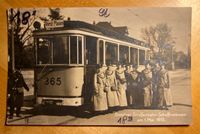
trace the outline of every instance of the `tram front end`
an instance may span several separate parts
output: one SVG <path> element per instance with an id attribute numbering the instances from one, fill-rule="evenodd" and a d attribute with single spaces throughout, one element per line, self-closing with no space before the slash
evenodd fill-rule
<path id="1" fill-rule="evenodd" d="M 83 105 L 84 101 L 83 95 L 84 85 L 84 74 L 83 51 L 83 36 L 79 35 L 62 34 L 49 34 L 49 32 L 35 32 L 34 40 L 35 44 L 35 51 L 36 63 L 35 70 L 36 100 L 37 104 L 54 104 L 68 106 L 79 106 Z"/>

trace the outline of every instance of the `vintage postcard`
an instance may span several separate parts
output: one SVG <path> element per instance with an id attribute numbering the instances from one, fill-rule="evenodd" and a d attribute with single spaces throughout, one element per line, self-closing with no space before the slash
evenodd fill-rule
<path id="1" fill-rule="evenodd" d="M 7 10 L 8 36 L 8 75 L 6 125 L 96 125 L 190 125 L 192 121 L 191 80 L 191 54 L 190 50 L 191 38 L 191 19 L 192 9 L 188 7 L 158 8 L 139 8 L 129 7 L 119 8 L 103 7 L 85 8 L 81 7 L 73 8 L 61 8 L 12 8 Z"/>

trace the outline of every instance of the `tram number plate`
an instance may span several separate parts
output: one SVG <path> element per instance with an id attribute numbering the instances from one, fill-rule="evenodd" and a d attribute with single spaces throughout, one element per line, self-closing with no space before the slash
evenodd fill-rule
<path id="1" fill-rule="evenodd" d="M 48 78 L 48 76 L 45 80 L 45 85 L 53 85 L 51 86 L 56 85 L 60 86 L 62 82 L 61 81 L 61 77 L 52 77 Z"/>

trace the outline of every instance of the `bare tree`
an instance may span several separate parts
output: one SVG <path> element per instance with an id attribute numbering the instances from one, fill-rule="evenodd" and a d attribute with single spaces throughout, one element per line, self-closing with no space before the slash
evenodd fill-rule
<path id="1" fill-rule="evenodd" d="M 161 24 L 157 24 L 157 25 L 144 28 L 141 31 L 143 40 L 147 42 L 148 43 L 150 47 L 154 58 L 158 56 L 163 56 L 166 49 L 170 49 L 172 47 L 172 43 L 174 43 L 174 41 L 171 34 L 172 30 L 171 26 L 170 28 L 166 23 L 159 23 Z"/>
<path id="2" fill-rule="evenodd" d="M 10 47 L 8 48 L 13 49 L 11 46 L 12 42 L 11 41 L 12 35 L 14 38 L 14 42 L 15 52 L 15 59 L 17 60 L 14 60 L 16 66 L 23 65 L 23 59 L 24 55 L 23 54 L 25 45 L 27 42 L 32 36 L 32 28 L 34 21 L 35 23 L 36 15 L 36 10 L 26 11 L 21 11 L 18 9 L 10 9 L 8 12 L 8 42 Z M 11 50 L 9 50 L 9 55 L 11 55 Z M 13 26 L 13 30 L 12 28 Z M 13 60 L 12 58 L 11 60 Z"/>

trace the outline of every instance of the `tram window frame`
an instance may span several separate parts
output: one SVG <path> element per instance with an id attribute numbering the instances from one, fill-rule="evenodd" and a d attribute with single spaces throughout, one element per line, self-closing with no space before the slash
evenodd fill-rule
<path id="1" fill-rule="evenodd" d="M 128 64 L 129 62 L 129 47 L 124 45 L 119 45 L 119 62 L 123 64 Z M 126 50 L 125 51 L 125 49 L 126 49 Z M 126 56 L 128 57 L 125 57 Z"/>
<path id="2" fill-rule="evenodd" d="M 139 57 L 138 53 L 138 49 L 133 47 L 131 47 L 130 50 L 130 62 L 135 65 L 138 65 L 138 55 Z"/>
<path id="3" fill-rule="evenodd" d="M 69 52 L 70 50 L 69 54 L 70 52 L 69 61 L 69 65 L 83 65 L 84 64 L 83 61 L 83 49 L 84 49 L 83 45 L 84 41 L 83 40 L 83 36 L 74 34 L 75 35 L 68 35 L 69 39 L 69 45 L 70 43 L 69 47 L 70 45 Z M 76 37 L 76 62 L 74 63 L 70 62 L 72 61 L 71 58 L 72 58 L 71 53 L 71 44 L 72 46 L 71 41 L 71 37 Z M 79 51 L 80 53 L 80 45 L 82 49 L 81 50 L 81 55 L 80 55 Z M 81 41 L 81 44 L 79 44 L 80 42 L 78 41 Z M 80 39 L 82 40 L 79 40 Z"/>
<path id="4" fill-rule="evenodd" d="M 84 63 L 83 57 L 84 51 L 83 52 L 84 47 L 83 45 L 84 41 L 83 40 L 83 36 L 81 35 L 77 35 L 73 34 L 75 35 L 63 35 L 47 36 L 49 35 L 41 36 L 36 36 L 35 38 L 36 50 L 35 54 L 36 52 L 36 65 L 70 65 L 68 66 L 72 65 L 74 66 L 77 65 L 83 65 Z M 54 62 L 54 38 L 56 38 L 57 37 L 64 37 L 66 40 L 67 45 L 68 43 L 68 63 L 58 63 L 58 64 Z M 49 58 L 51 62 L 42 64 L 43 63 L 39 64 L 38 55 L 38 39 L 40 38 L 49 38 L 51 39 L 50 43 L 51 47 L 50 51 L 51 51 Z M 71 43 L 70 38 L 72 37 L 76 37 L 76 62 L 72 63 L 71 60 Z M 81 54 L 78 53 L 81 52 Z"/>
<path id="5" fill-rule="evenodd" d="M 105 59 L 106 65 L 113 64 L 117 64 L 118 62 L 118 44 L 116 43 L 114 43 L 107 41 L 105 43 Z M 113 52 L 109 54 L 111 54 L 111 58 L 112 57 L 112 53 L 115 53 L 115 55 L 113 57 L 115 58 L 113 60 L 109 59 L 107 59 L 108 57 L 108 52 L 107 54 L 108 48 L 108 47 L 112 47 L 113 46 L 115 50 L 110 51 Z"/>
<path id="6" fill-rule="evenodd" d="M 78 54 L 77 49 L 78 51 L 78 45 L 77 40 L 78 36 L 69 36 L 70 38 L 69 37 L 70 43 L 70 64 L 77 64 L 78 58 Z M 76 44 L 72 44 L 72 43 L 72 38 L 76 39 L 74 41 L 76 42 L 73 42 L 74 43 Z"/>
<path id="7" fill-rule="evenodd" d="M 41 36 L 37 37 L 36 36 L 35 42 L 36 40 L 35 44 L 36 48 L 36 56 L 35 54 L 36 58 L 36 63 L 37 65 L 41 65 L 52 64 L 53 63 L 52 54 L 53 53 L 52 49 L 53 45 L 52 40 L 53 37 Z M 39 56 L 39 40 L 41 39 L 48 39 L 49 41 L 49 46 L 51 47 L 47 48 L 51 50 L 49 50 L 49 54 L 48 55 L 50 56 L 44 56 L 44 54 L 48 53 L 46 52 L 42 52 L 41 56 L 40 54 Z M 48 62 L 47 63 L 43 63 L 42 59 L 40 62 L 39 57 L 40 56 L 49 57 L 48 60 Z"/>
<path id="8" fill-rule="evenodd" d="M 143 50 L 139 49 L 139 65 L 144 65 L 145 59 L 145 50 Z"/>
<path id="9" fill-rule="evenodd" d="M 60 35 L 56 36 L 53 38 L 53 64 L 69 64 L 69 47 L 68 36 Z M 65 41 L 63 45 L 62 43 L 63 47 L 63 51 L 64 49 L 63 54 L 66 53 L 66 55 L 65 56 L 61 56 L 62 54 L 60 51 L 59 55 L 60 54 L 58 59 L 67 60 L 61 63 L 56 63 L 58 62 L 56 58 L 55 60 L 56 56 L 55 55 L 56 53 L 54 52 L 58 52 L 61 50 L 57 51 L 58 50 L 54 48 L 58 46 L 58 43 L 57 45 L 58 41 L 62 41 L 59 39 L 60 40 L 56 40 L 59 38 L 63 38 L 63 41 Z M 65 52 L 65 46 L 67 48 Z"/>
<path id="10" fill-rule="evenodd" d="M 98 64 L 102 64 L 103 66 L 104 62 L 104 56 L 105 58 L 104 53 L 104 48 L 105 50 L 104 45 L 104 41 L 102 40 L 98 40 Z"/>
<path id="11" fill-rule="evenodd" d="M 98 41 L 96 37 L 90 36 L 86 36 L 85 41 L 86 45 L 85 43 L 85 51 L 86 49 L 85 54 L 86 65 L 92 66 L 96 66 L 96 65 L 98 62 L 97 58 L 98 56 L 98 49 L 97 51 L 98 46 L 97 45 Z"/>
<path id="12" fill-rule="evenodd" d="M 77 41 L 78 39 L 78 51 L 77 49 L 78 55 L 78 64 L 83 64 L 83 38 L 80 36 L 79 35 Z M 79 40 L 80 38 L 81 40 Z M 81 43 L 79 42 L 81 41 Z M 81 48 L 81 49 L 80 50 L 80 48 Z M 80 53 L 81 53 L 81 54 L 80 55 Z"/>

